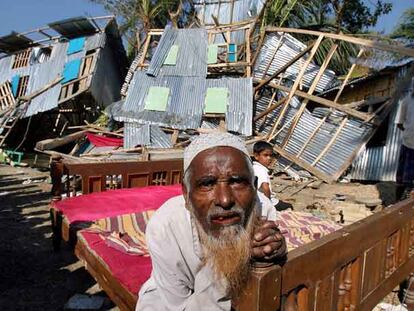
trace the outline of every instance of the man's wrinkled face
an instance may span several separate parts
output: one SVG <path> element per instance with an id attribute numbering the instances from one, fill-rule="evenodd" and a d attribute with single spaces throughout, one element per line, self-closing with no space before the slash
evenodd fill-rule
<path id="1" fill-rule="evenodd" d="M 190 168 L 189 183 L 184 186 L 184 194 L 187 201 L 187 206 L 191 206 L 195 216 L 202 227 L 207 234 L 217 238 L 220 237 L 220 232 L 225 228 L 233 226 L 245 227 L 255 205 L 256 193 L 253 182 L 254 176 L 246 156 L 240 151 L 234 148 L 228 147 L 216 147 L 204 151 L 197 155 L 191 163 Z"/>

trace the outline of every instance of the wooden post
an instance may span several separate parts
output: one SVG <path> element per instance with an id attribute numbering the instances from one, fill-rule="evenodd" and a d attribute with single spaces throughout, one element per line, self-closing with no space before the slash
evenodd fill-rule
<path id="1" fill-rule="evenodd" d="M 267 140 L 268 141 L 272 140 L 274 137 L 273 135 L 282 119 L 283 118 L 286 111 L 291 100 L 295 94 L 308 66 L 312 60 L 320 45 L 325 36 L 321 35 L 320 35 L 316 41 L 312 48 L 309 56 L 304 63 L 297 77 L 296 78 L 294 83 L 291 89 L 289 89 L 289 94 L 284 107 L 281 112 L 273 127 L 272 131 L 270 132 L 268 137 Z"/>
<path id="2" fill-rule="evenodd" d="M 251 276 L 245 289 L 239 298 L 232 302 L 234 309 L 238 311 L 271 311 L 278 310 L 280 306 L 281 278 L 281 267 L 276 265 L 272 265 L 264 268 L 253 268 Z"/>
<path id="3" fill-rule="evenodd" d="M 61 200 L 62 190 L 62 181 L 61 181 L 63 174 L 63 168 L 62 157 L 56 155 L 51 157 L 50 172 L 52 184 L 51 195 L 52 193 L 52 201 L 57 201 Z"/>

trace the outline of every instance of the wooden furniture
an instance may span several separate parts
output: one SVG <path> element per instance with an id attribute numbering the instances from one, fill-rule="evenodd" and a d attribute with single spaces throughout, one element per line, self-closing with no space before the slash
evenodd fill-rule
<path id="1" fill-rule="evenodd" d="M 182 160 L 175 160 L 124 162 L 73 163 L 64 161 L 60 158 L 52 158 L 51 171 L 53 201 L 58 201 L 62 199 L 62 195 L 65 194 L 67 198 L 73 197 L 79 194 L 87 194 L 96 192 L 100 192 L 112 189 L 142 187 L 153 185 L 171 185 L 181 183 L 182 175 Z M 55 250 L 59 249 L 62 238 L 66 241 L 76 242 L 76 229 L 71 231 L 71 225 L 60 212 L 51 205 L 50 214 L 53 232 L 53 243 Z M 62 184 L 62 178 L 66 181 Z"/>
<path id="2" fill-rule="evenodd" d="M 315 241 L 300 247 L 290 252 L 286 261 L 282 266 L 275 265 L 253 269 L 252 276 L 246 289 L 238 301 L 233 301 L 234 309 L 239 311 L 310 310 L 370 310 L 414 271 L 414 199 L 412 198 L 395 205 Z M 150 175 L 160 171 L 162 163 L 136 163 L 134 167 L 127 163 L 99 163 L 99 165 L 54 163 L 52 173 L 55 183 L 57 176 L 63 176 L 55 170 L 72 174 L 82 175 L 83 187 L 87 186 L 83 193 L 102 189 L 102 175 L 121 174 L 121 166 L 125 177 L 132 174 L 141 180 L 143 171 Z M 88 250 L 83 240 L 76 244 L 75 253 L 84 262 L 86 268 L 118 306 L 123 310 L 134 310 L 138 293 L 132 293 L 127 290 L 112 276 L 105 263 Z M 178 175 L 173 174 L 175 166 L 169 161 L 170 166 L 164 168 L 163 180 L 173 181 Z M 414 310 L 414 286 L 410 286 L 405 296 L 409 310 Z M 54 191 L 58 191 L 61 186 L 60 180 L 54 186 Z M 134 183 L 126 182 L 122 184 L 127 187 Z"/>

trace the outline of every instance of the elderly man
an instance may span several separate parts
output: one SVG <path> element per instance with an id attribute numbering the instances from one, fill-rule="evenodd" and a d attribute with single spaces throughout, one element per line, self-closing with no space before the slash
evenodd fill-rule
<path id="1" fill-rule="evenodd" d="M 148 225 L 146 235 L 153 266 L 151 278 L 141 287 L 137 310 L 231 310 L 231 300 L 241 293 L 248 278 L 251 260 L 270 261 L 286 256 L 286 247 L 285 242 L 274 221 L 265 218 L 275 218 L 275 212 L 269 200 L 256 191 L 254 173 L 249 155 L 243 142 L 237 137 L 227 133 L 216 133 L 197 137 L 184 152 L 184 168 L 183 195 L 170 199 L 155 213 Z"/>

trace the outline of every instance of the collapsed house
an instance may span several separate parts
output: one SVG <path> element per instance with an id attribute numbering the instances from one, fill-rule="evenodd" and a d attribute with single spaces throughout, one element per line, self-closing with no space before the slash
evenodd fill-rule
<path id="1" fill-rule="evenodd" d="M 297 176 L 302 168 L 326 182 L 336 181 L 345 172 L 359 152 L 367 143 L 398 101 L 398 94 L 409 85 L 413 72 L 412 66 L 399 77 L 398 83 L 388 98 L 375 99 L 378 105 L 372 111 L 364 111 L 361 105 L 341 100 L 344 89 L 348 84 L 357 62 L 352 63 L 346 75 L 330 100 L 322 96 L 323 92 L 335 82 L 335 77 L 329 69 L 329 64 L 338 48 L 338 40 L 360 47 L 357 59 L 364 55 L 364 51 L 372 48 L 404 55 L 414 56 L 414 50 L 399 46 L 392 46 L 378 42 L 346 36 L 311 31 L 279 28 L 267 28 L 259 48 L 258 62 L 255 67 L 256 95 L 256 106 L 258 114 L 255 116 L 257 140 L 263 139 L 273 143 L 276 152 L 281 156 L 279 163 L 284 169 L 293 171 Z M 330 50 L 326 53 L 322 64 L 318 67 L 313 59 L 325 39 L 331 41 Z M 294 33 L 317 37 L 309 46 L 301 46 L 291 37 Z M 369 100 L 365 99 L 362 103 L 366 105 Z"/>
<path id="2" fill-rule="evenodd" d="M 254 23 L 242 24 L 246 31 L 243 45 L 234 43 L 239 36 L 232 36 L 229 30 L 240 31 L 239 26 L 223 26 L 204 29 L 165 29 L 155 51 L 148 53 L 153 33 L 160 36 L 160 32 L 151 33 L 146 44 L 131 68 L 123 88 L 125 99 L 117 103 L 112 111 L 116 120 L 125 122 L 124 137 L 124 148 L 132 148 L 139 145 L 157 148 L 169 148 L 181 146 L 197 131 L 202 133 L 209 129 L 224 129 L 246 137 L 248 144 L 258 140 L 270 141 L 280 156 L 278 163 L 284 170 L 295 176 L 300 176 L 303 169 L 320 179 L 329 182 L 335 181 L 344 174 L 396 105 L 400 93 L 409 84 L 413 69 L 408 62 L 397 77 L 395 87 L 385 96 L 351 99 L 347 95 L 348 89 L 353 83 L 351 77 L 358 63 L 362 58 L 373 59 L 372 50 L 412 57 L 414 53 L 412 49 L 401 46 L 392 46 L 378 42 L 341 35 L 281 28 L 267 28 L 254 43 L 254 50 L 250 49 Z M 350 43 L 361 50 L 351 64 L 347 74 L 340 79 L 336 73 L 328 68 L 337 50 L 340 42 Z M 208 89 L 213 88 L 226 88 L 228 93 L 216 93 L 211 97 L 216 104 L 221 106 L 220 110 L 208 111 L 209 99 Z M 323 63 L 319 64 L 313 58 L 327 40 L 331 43 L 329 51 L 325 53 Z M 295 37 L 295 33 L 315 37 L 314 42 L 307 46 Z M 254 86 L 250 91 L 247 82 L 243 82 L 242 76 L 253 78 Z M 217 58 L 225 61 L 221 70 L 217 72 L 214 62 Z M 223 46 L 222 55 L 212 48 L 217 41 Z M 228 70 L 241 62 L 245 67 L 240 70 Z M 237 51 L 236 56 L 243 59 L 231 60 L 231 51 Z"/>
<path id="3" fill-rule="evenodd" d="M 84 120 L 88 121 L 95 120 L 103 108 L 119 99 L 119 91 L 126 73 L 127 65 L 126 55 L 114 17 L 91 18 L 77 17 L 51 23 L 44 27 L 23 33 L 13 33 L 0 38 L 0 147 L 15 147 L 22 137 L 21 132 L 35 139 L 61 136 L 70 126 L 84 124 Z M 8 136 L 12 137 L 14 128 L 18 134 L 16 138 L 5 141 Z M 17 131 L 17 123 L 23 123 L 22 128 Z M 18 122 L 21 118 L 26 122 Z M 42 124 L 41 128 L 34 124 Z"/>
<path id="4" fill-rule="evenodd" d="M 250 24 L 236 27 L 216 27 L 208 29 L 173 29 L 168 27 L 162 32 L 150 32 L 143 50 L 132 65 L 123 89 L 125 99 L 115 104 L 111 111 L 115 120 L 124 122 L 124 148 L 131 148 L 137 145 L 142 145 L 163 148 L 171 148 L 178 140 L 178 131 L 205 129 L 213 129 L 221 126 L 230 131 L 247 136 L 252 135 L 252 123 L 253 111 L 252 100 L 251 57 L 251 53 L 238 54 L 240 48 L 249 51 Z M 232 37 L 241 35 L 246 39 L 241 46 L 234 43 Z M 154 52 L 148 50 L 156 36 L 161 36 Z M 160 126 L 176 131 L 175 138 L 171 140 L 173 133 L 167 134 L 160 130 Z"/>

